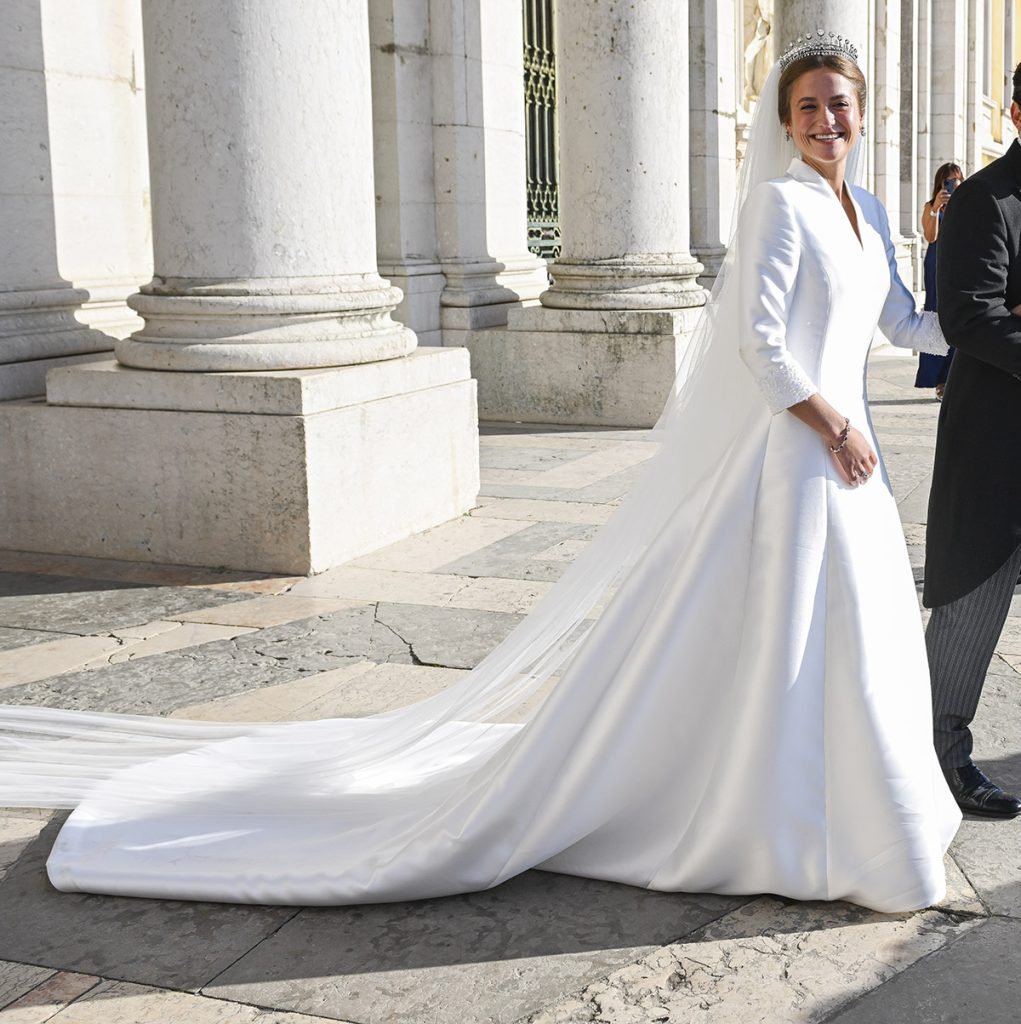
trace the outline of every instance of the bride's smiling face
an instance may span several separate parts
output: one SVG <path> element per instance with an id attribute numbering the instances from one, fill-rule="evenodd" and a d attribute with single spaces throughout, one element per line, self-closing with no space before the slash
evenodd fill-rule
<path id="1" fill-rule="evenodd" d="M 843 163 L 859 138 L 863 119 L 853 83 L 841 74 L 828 68 L 819 68 L 807 72 L 798 78 L 791 91 L 789 131 L 793 140 L 806 162 L 818 167 Z"/>

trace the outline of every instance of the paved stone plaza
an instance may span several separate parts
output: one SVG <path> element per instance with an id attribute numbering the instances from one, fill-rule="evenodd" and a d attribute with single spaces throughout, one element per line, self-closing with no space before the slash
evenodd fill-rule
<path id="1" fill-rule="evenodd" d="M 63 814 L 12 810 L 0 813 L 0 1008 L 2 1024 L 304 1024 L 324 1020 L 379 1024 L 726 1022 L 838 1022 L 842 1024 L 1015 1023 L 1019 1015 L 1012 987 L 1021 973 L 1021 822 L 965 821 L 947 862 L 951 894 L 940 907 L 912 915 L 882 916 L 845 904 L 799 904 L 769 896 L 746 898 L 656 893 L 533 871 L 488 893 L 408 904 L 329 909 L 232 906 L 57 894 L 49 887 L 42 866 Z M 483 491 L 473 513 L 311 579 L 285 578 L 12 553 L 0 554 L 0 701 L 223 720 L 277 720 L 371 714 L 442 690 L 505 636 L 589 539 L 655 448 L 644 432 L 501 426 L 482 430 Z M 872 408 L 919 580 L 937 403 L 911 387 L 915 363 L 886 349 L 872 358 Z M 999 780 L 1021 788 L 1021 602 L 1018 597 L 991 671 L 978 724 L 976 757 Z"/>

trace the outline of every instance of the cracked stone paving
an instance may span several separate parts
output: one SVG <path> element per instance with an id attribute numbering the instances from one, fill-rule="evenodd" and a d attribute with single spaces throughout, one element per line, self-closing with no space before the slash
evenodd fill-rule
<path id="1" fill-rule="evenodd" d="M 1017 1024 L 1016 981 L 1021 971 L 1021 822 L 965 821 L 946 861 L 950 889 L 944 904 L 915 914 L 881 915 L 846 904 L 803 904 L 765 894 L 754 898 L 656 892 L 533 871 L 488 892 L 415 903 L 336 908 L 234 906 L 59 894 L 48 886 L 43 863 L 65 812 L 0 809 L 0 1024 L 134 1024 L 303 1024 L 337 1020 L 355 1024 L 628 1024 L 833 1022 L 837 1024 Z M 379 713 L 441 691 L 482 659 L 544 594 L 605 520 L 653 450 L 648 432 L 507 425 L 482 427 L 483 488 L 476 508 L 466 516 L 309 579 L 0 552 L 0 701 L 216 720 L 270 721 Z M 916 579 L 921 580 L 926 506 L 938 404 L 913 386 L 914 361 L 884 349 L 869 367 L 872 411 L 901 513 Z M 1021 600 L 1018 595 L 992 665 L 978 720 L 976 759 L 1004 784 L 1021 789 Z"/>

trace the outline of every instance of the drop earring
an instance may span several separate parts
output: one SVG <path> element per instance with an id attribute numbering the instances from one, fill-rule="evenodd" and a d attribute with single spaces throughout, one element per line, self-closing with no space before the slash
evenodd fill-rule
<path id="1" fill-rule="evenodd" d="M 785 136 L 787 141 L 790 142 L 792 138 L 792 136 L 789 128 L 785 128 Z"/>
<path id="2" fill-rule="evenodd" d="M 864 124 L 863 123 L 860 127 L 860 134 L 863 139 L 866 135 L 866 128 Z"/>

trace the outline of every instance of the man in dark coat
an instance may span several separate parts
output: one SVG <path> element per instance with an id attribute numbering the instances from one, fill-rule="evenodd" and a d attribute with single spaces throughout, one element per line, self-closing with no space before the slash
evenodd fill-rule
<path id="1" fill-rule="evenodd" d="M 1010 311 L 1021 302 L 1021 144 L 1016 140 L 1004 155 L 959 185 L 948 204 L 940 234 L 937 288 L 940 323 L 948 343 L 956 348 L 940 412 L 928 518 L 924 604 L 933 609 L 926 636 L 932 681 L 935 745 L 949 785 L 962 809 L 985 816 L 1014 817 L 1021 812 L 1021 802 L 991 781 L 971 760 L 972 737 L 969 729 L 1021 569 L 1021 466 L 1017 456 L 1021 427 L 1021 318 Z M 1011 118 L 1021 132 L 1021 64 L 1015 72 Z"/>

